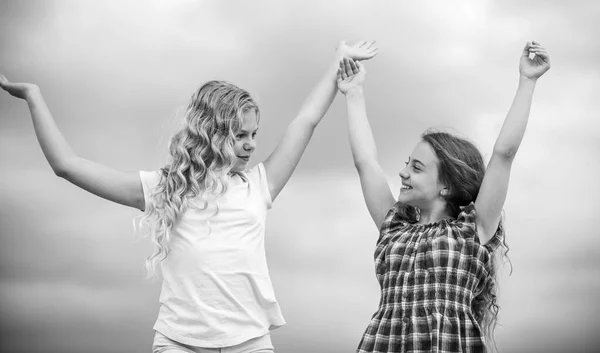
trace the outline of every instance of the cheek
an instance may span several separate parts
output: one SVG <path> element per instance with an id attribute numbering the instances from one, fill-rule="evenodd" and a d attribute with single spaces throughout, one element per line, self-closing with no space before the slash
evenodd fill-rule
<path id="1" fill-rule="evenodd" d="M 243 150 L 243 143 L 240 141 L 236 141 L 233 146 L 233 149 L 236 154 L 240 154 L 238 153 Z"/>
<path id="2" fill-rule="evenodd" d="M 427 193 L 431 191 L 431 190 L 435 190 L 437 184 L 436 183 L 435 179 L 430 176 L 431 175 L 417 174 L 412 177 L 413 181 L 413 184 L 417 186 L 420 190 Z"/>

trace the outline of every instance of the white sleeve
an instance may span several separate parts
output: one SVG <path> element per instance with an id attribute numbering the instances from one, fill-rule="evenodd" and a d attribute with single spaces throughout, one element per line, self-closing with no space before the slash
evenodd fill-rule
<path id="1" fill-rule="evenodd" d="M 270 209 L 272 206 L 272 198 L 269 190 L 266 171 L 262 162 L 255 166 L 246 172 L 249 181 L 258 187 L 264 200 L 267 209 Z"/>
<path id="2" fill-rule="evenodd" d="M 150 198 L 155 188 L 160 181 L 160 175 L 157 171 L 150 172 L 144 171 L 140 171 L 139 173 L 142 186 L 144 195 L 145 205 L 145 210 L 148 210 L 148 207 L 151 201 Z"/>

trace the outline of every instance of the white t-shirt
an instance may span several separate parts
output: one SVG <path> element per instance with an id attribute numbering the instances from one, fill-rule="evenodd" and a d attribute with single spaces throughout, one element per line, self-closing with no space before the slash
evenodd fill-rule
<path id="1" fill-rule="evenodd" d="M 216 215 L 214 198 L 206 210 L 187 208 L 172 231 L 170 243 L 171 251 L 161 265 L 163 279 L 158 318 L 153 328 L 171 339 L 187 345 L 208 348 L 233 346 L 262 335 L 285 324 L 269 275 L 264 244 L 266 215 L 272 201 L 268 188 L 265 169 L 262 163 L 244 173 L 246 180 L 238 175 L 229 177 L 228 191 L 217 200 L 218 210 Z M 147 210 L 151 193 L 161 179 L 158 172 L 141 172 L 140 173 Z M 203 206 L 198 197 L 196 206 Z"/>

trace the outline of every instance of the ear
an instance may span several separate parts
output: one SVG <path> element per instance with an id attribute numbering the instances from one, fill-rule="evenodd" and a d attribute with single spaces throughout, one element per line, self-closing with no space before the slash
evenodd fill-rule
<path id="1" fill-rule="evenodd" d="M 443 198 L 447 198 L 450 194 L 450 192 L 448 188 L 444 187 L 440 192 L 440 196 Z"/>

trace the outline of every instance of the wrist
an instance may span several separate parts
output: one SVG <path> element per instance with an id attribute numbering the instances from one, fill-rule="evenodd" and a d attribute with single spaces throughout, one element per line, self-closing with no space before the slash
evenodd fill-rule
<path id="1" fill-rule="evenodd" d="M 361 97 L 364 95 L 363 88 L 362 86 L 356 86 L 349 89 L 348 90 L 345 94 L 348 98 L 357 97 Z"/>
<path id="2" fill-rule="evenodd" d="M 33 84 L 29 85 L 31 86 L 28 86 L 25 92 L 25 99 L 28 100 L 33 99 L 40 96 L 41 95 L 41 91 L 39 87 L 37 85 Z"/>
<path id="3" fill-rule="evenodd" d="M 537 83 L 537 78 L 532 78 L 521 75 L 520 75 L 519 79 L 519 83 L 522 84 L 531 84 L 535 85 L 536 81 Z"/>

